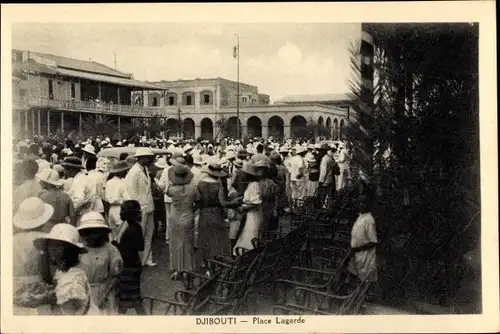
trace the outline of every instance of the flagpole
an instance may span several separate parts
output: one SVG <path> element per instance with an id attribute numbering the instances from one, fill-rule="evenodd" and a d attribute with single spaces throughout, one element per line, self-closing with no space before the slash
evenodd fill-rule
<path id="1" fill-rule="evenodd" d="M 239 39 L 239 35 L 235 33 L 237 40 L 236 54 L 237 58 L 237 108 L 236 115 L 237 119 L 236 132 L 236 139 L 241 140 L 240 131 L 240 117 L 239 112 L 240 96 L 240 92 L 239 71 L 240 52 Z"/>

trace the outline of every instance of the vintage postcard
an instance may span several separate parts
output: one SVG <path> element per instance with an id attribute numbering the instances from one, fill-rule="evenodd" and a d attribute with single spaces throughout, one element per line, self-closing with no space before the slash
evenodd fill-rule
<path id="1" fill-rule="evenodd" d="M 1 328 L 4 333 L 330 333 L 495 332 L 500 329 L 499 304 L 496 46 L 494 1 L 435 2 L 307 3 L 235 3 L 2 5 L 2 121 Z"/>

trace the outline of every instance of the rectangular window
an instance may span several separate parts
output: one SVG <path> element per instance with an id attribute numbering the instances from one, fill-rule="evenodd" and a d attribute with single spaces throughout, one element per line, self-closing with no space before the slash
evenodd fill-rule
<path id="1" fill-rule="evenodd" d="M 53 88 L 53 83 L 52 79 L 48 79 L 48 87 L 49 99 L 54 99 Z"/>
<path id="2" fill-rule="evenodd" d="M 71 83 L 71 98 L 75 99 L 76 98 L 76 94 L 75 83 Z"/>
<path id="3" fill-rule="evenodd" d="M 170 96 L 168 101 L 170 102 L 168 102 L 170 106 L 174 105 L 174 97 L 172 96 Z"/>
<path id="4" fill-rule="evenodd" d="M 247 103 L 247 97 L 242 97 L 242 103 Z"/>
<path id="5" fill-rule="evenodd" d="M 192 105 L 192 97 L 193 96 L 190 95 L 186 96 L 186 105 Z"/>
<path id="6" fill-rule="evenodd" d="M 206 94 L 204 96 L 204 104 L 209 104 L 210 102 L 210 95 Z"/>

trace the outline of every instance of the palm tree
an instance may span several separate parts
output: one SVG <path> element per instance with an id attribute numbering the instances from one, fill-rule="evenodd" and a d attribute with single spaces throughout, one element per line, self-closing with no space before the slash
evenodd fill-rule
<path id="1" fill-rule="evenodd" d="M 99 136 L 116 137 L 118 132 L 117 125 L 112 119 L 107 116 L 99 115 L 89 115 L 84 117 L 82 121 L 82 131 L 84 136 L 90 137 Z"/>

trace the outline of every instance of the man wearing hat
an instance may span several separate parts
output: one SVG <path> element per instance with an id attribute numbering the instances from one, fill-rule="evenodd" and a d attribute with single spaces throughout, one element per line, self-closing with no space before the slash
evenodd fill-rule
<path id="1" fill-rule="evenodd" d="M 152 193 L 152 180 L 148 166 L 154 161 L 154 152 L 149 148 L 138 148 L 134 156 L 138 160 L 130 169 L 125 178 L 125 182 L 129 196 L 140 203 L 142 212 L 141 225 L 144 236 L 144 250 L 141 255 L 143 265 L 152 266 L 157 265 L 153 262 L 152 255 L 152 241 L 155 228 L 154 217 L 153 218 L 154 205 Z"/>
<path id="2" fill-rule="evenodd" d="M 290 164 L 291 196 L 292 200 L 294 203 L 298 200 L 302 200 L 305 195 L 305 191 L 306 179 L 305 175 L 306 173 L 306 164 L 304 158 L 308 150 L 300 145 L 296 150 L 296 155 L 291 159 Z"/>
<path id="3" fill-rule="evenodd" d="M 330 201 L 334 198 L 336 189 L 335 176 L 339 174 L 339 168 L 333 157 L 333 155 L 336 149 L 327 145 L 328 144 L 323 144 L 320 150 L 326 152 L 321 161 L 320 168 L 320 173 L 318 181 L 319 181 L 321 204 L 323 204 L 328 196 Z"/>
<path id="4" fill-rule="evenodd" d="M 82 158 L 82 165 L 85 166 L 86 166 L 89 156 L 95 156 L 95 148 L 93 145 L 89 144 L 87 144 L 82 150 L 83 153 Z"/>
<path id="5" fill-rule="evenodd" d="M 66 222 L 75 226 L 76 224 L 73 202 L 68 194 L 62 190 L 63 183 L 59 179 L 59 173 L 52 169 L 46 169 L 38 173 L 36 177 L 44 190 L 40 193 L 39 198 L 46 203 L 51 205 L 54 209 L 53 215 L 49 221 L 44 227 L 44 231 L 48 233 L 55 224 Z"/>

